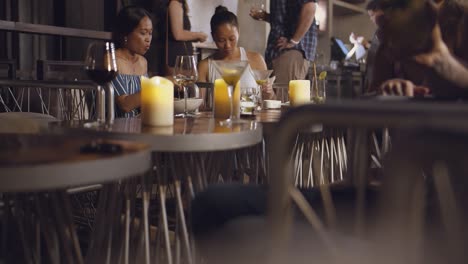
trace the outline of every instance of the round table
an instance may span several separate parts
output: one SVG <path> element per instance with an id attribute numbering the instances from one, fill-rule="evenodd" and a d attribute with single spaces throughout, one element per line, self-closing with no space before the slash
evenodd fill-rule
<path id="1" fill-rule="evenodd" d="M 70 196 L 67 192 L 67 188 L 93 184 L 103 184 L 113 182 L 121 182 L 143 174 L 151 168 L 151 151 L 145 144 L 112 140 L 100 140 L 95 143 L 91 140 L 65 136 L 33 134 L 0 134 L 0 190 L 3 203 L 2 226 L 7 239 L 3 241 L 8 246 L 15 247 L 15 240 L 22 245 L 24 261 L 29 262 L 36 262 L 41 259 L 46 259 L 48 263 L 84 263 L 73 220 Z M 18 260 L 18 256 L 3 256 L 7 259 L 14 259 Z M 113 151 L 103 148 L 111 145 Z M 118 221 L 122 220 L 119 212 Z M 94 150 L 88 146 L 95 146 Z M 95 229 L 100 228 L 96 224 Z"/>
<path id="2" fill-rule="evenodd" d="M 92 142 L 88 139 L 50 135 L 35 135 L 1 134 L 0 141 L 0 192 L 24 192 L 62 189 L 77 186 L 94 184 L 120 180 L 130 176 L 141 174 L 150 168 L 151 158 L 148 146 L 140 143 L 121 141 L 100 141 L 99 144 L 114 144 L 121 147 L 121 151 L 116 153 L 105 153 L 101 152 L 89 153 L 80 152 L 80 148 Z"/>
<path id="3" fill-rule="evenodd" d="M 152 127 L 143 125 L 140 118 L 121 118 L 115 119 L 113 125 L 103 126 L 81 121 L 72 121 L 60 122 L 51 124 L 51 130 L 74 135 L 131 140 L 147 143 L 153 151 L 153 160 L 160 205 L 160 223 L 163 227 L 164 235 L 163 239 L 166 249 L 166 262 L 172 263 L 172 253 L 170 249 L 169 233 L 166 209 L 166 192 L 173 187 L 176 200 L 177 225 L 176 232 L 182 242 L 187 262 L 192 263 L 192 252 L 186 224 L 181 185 L 186 185 L 186 199 L 190 200 L 196 192 L 204 189 L 208 184 L 223 181 L 243 180 L 247 171 L 250 181 L 258 182 L 266 179 L 263 155 L 263 149 L 261 143 L 263 139 L 262 125 L 254 120 L 246 120 L 239 124 L 235 124 L 229 127 L 221 126 L 219 120 L 212 118 L 212 113 L 200 113 L 196 118 L 174 118 L 174 126 L 162 127 Z M 153 193 L 152 180 L 143 186 L 143 209 L 148 216 L 150 199 Z M 151 256 L 145 256 L 145 261 L 149 264 Z M 175 239 L 177 244 L 179 239 Z"/>
<path id="4" fill-rule="evenodd" d="M 153 127 L 143 125 L 140 118 L 136 117 L 132 118 L 117 118 L 112 125 L 106 127 L 83 121 L 64 121 L 51 124 L 51 128 L 68 132 L 109 137 L 119 139 L 135 140 L 149 144 L 152 150 L 158 152 L 204 152 L 221 151 L 245 148 L 259 143 L 262 139 L 262 125 L 254 120 L 244 120 L 245 122 L 240 124 L 236 124 L 231 127 L 227 127 L 219 125 L 219 120 L 212 118 L 210 113 L 200 113 L 198 117 L 194 118 L 174 118 L 174 126 L 160 127 Z"/>

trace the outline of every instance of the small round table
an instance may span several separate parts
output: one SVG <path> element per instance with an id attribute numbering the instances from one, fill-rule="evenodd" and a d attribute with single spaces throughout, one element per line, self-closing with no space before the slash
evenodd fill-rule
<path id="1" fill-rule="evenodd" d="M 93 184 L 102 184 L 123 181 L 127 178 L 144 174 L 151 168 L 151 152 L 147 145 L 139 143 L 111 140 L 92 141 L 75 137 L 53 135 L 29 134 L 0 134 L 0 192 L 3 199 L 3 209 L 2 219 L 6 245 L 14 247 L 10 237 L 21 244 L 25 261 L 33 263 L 45 258 L 47 263 L 84 263 L 74 225 L 69 196 L 67 188 Z M 6 258 L 16 258 L 19 256 L 6 256 Z M 45 244 L 43 252 L 41 246 L 41 242 Z"/>
<path id="2" fill-rule="evenodd" d="M 130 140 L 134 140 L 148 144 L 153 152 L 153 161 L 158 188 L 160 212 L 160 223 L 163 229 L 167 263 L 172 263 L 172 253 L 170 249 L 169 233 L 166 209 L 166 192 L 173 187 L 176 200 L 177 226 L 176 234 L 180 235 L 188 263 L 192 263 L 193 259 L 185 218 L 181 185 L 186 184 L 187 200 L 194 196 L 195 192 L 202 190 L 207 186 L 209 182 L 232 181 L 235 176 L 242 180 L 246 171 L 250 170 L 254 182 L 262 181 L 266 176 L 264 172 L 263 150 L 260 144 L 263 140 L 262 125 L 254 120 L 245 120 L 245 122 L 228 127 L 220 125 L 219 120 L 213 119 L 211 113 L 200 113 L 196 118 L 175 118 L 173 126 L 165 127 L 151 127 L 143 125 L 140 118 L 117 118 L 111 126 L 100 126 L 93 123 L 70 121 L 52 124 L 51 129 L 64 133 L 85 136 Z M 143 186 L 143 211 L 148 212 L 150 199 L 153 191 L 151 180 Z M 145 256 L 146 263 L 150 263 L 150 256 Z M 233 173 L 237 169 L 237 176 Z M 180 243 L 177 238 L 176 243 Z"/>

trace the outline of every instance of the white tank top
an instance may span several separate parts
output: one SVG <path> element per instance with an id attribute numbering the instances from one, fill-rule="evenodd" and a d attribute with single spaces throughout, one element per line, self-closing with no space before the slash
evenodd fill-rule
<path id="1" fill-rule="evenodd" d="M 254 87 L 258 89 L 258 84 L 256 83 L 254 75 L 254 74 L 249 64 L 247 68 L 241 77 L 240 81 L 241 89 Z M 212 59 L 208 59 L 208 68 L 209 66 L 208 74 L 208 78 L 209 82 L 214 83 L 215 80 L 221 78 L 221 76 L 216 70 L 212 62 Z M 240 60 L 243 61 L 248 61 L 248 58 L 245 50 L 241 47 L 239 47 L 241 56 Z"/>

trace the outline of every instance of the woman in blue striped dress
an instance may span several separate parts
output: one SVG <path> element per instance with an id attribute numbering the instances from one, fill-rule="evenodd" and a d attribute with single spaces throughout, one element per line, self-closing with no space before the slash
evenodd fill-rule
<path id="1" fill-rule="evenodd" d="M 149 49 L 152 38 L 152 34 L 153 28 L 149 13 L 144 9 L 136 7 L 126 7 L 119 12 L 113 33 L 113 40 L 116 46 L 116 59 L 118 70 L 118 75 L 112 82 L 115 92 L 116 110 L 115 117 L 132 117 L 140 114 L 140 91 L 141 89 L 140 76 L 147 76 L 147 61 L 143 56 Z"/>

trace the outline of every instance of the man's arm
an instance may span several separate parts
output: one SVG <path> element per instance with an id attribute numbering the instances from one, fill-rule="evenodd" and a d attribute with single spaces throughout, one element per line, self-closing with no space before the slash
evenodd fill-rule
<path id="1" fill-rule="evenodd" d="M 293 35 L 289 40 L 284 37 L 280 37 L 277 42 L 277 47 L 279 50 L 292 48 L 300 42 L 306 33 L 311 27 L 315 17 L 317 3 L 313 2 L 308 2 L 304 3 L 301 9 L 299 17 L 298 24 L 295 31 Z"/>
<path id="2" fill-rule="evenodd" d="M 452 55 L 442 38 L 441 33 L 440 26 L 436 25 L 434 29 L 432 34 L 433 46 L 432 50 L 427 53 L 418 55 L 414 58 L 417 62 L 430 68 L 434 70 L 438 74 L 440 78 L 453 84 L 460 88 L 468 89 L 468 69 L 461 63 L 459 59 Z"/>
<path id="3" fill-rule="evenodd" d="M 297 27 L 291 39 L 294 41 L 298 42 L 303 38 L 305 34 L 309 29 L 311 27 L 315 17 L 317 4 L 314 2 L 308 2 L 304 4 L 303 5 L 301 9 L 301 10 Z"/>

